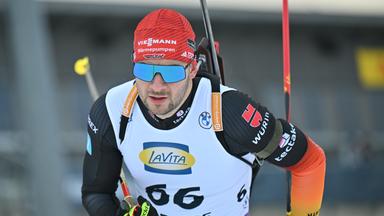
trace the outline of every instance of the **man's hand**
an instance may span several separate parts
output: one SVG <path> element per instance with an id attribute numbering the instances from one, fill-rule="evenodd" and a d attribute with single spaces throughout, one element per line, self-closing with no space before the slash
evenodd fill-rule
<path id="1" fill-rule="evenodd" d="M 124 215 L 125 216 L 158 216 L 158 214 L 156 210 L 146 199 L 141 196 L 139 196 L 137 200 L 138 202 L 138 204 L 132 207 L 129 211 L 129 212 Z"/>

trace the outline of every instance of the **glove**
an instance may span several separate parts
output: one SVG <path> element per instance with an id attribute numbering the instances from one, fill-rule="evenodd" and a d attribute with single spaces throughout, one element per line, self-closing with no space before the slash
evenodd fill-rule
<path id="1" fill-rule="evenodd" d="M 124 216 L 159 216 L 156 209 L 151 205 L 151 203 L 141 196 L 139 196 L 137 200 L 138 202 L 139 203 L 131 208 L 130 209 L 128 213 L 124 214 Z"/>

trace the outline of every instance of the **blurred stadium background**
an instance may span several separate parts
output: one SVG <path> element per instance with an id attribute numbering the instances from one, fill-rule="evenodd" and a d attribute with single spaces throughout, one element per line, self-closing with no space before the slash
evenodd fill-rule
<path id="1" fill-rule="evenodd" d="M 94 77 L 100 92 L 131 79 L 131 60 L 133 31 L 140 18 L 155 8 L 166 7 L 177 9 L 190 19 L 197 34 L 197 42 L 205 34 L 198 0 L 24 0 L 0 0 L 0 214 L 9 216 L 36 215 L 86 215 L 81 205 L 82 157 L 85 151 L 87 114 L 92 102 L 84 79 L 73 72 L 74 61 L 83 56 L 89 56 Z M 314 1 L 290 0 L 291 20 L 292 120 L 324 147 L 327 157 L 327 173 L 322 215 L 337 216 L 384 215 L 384 123 L 384 0 L 342 0 L 336 1 L 320 0 Z M 284 117 L 282 85 L 281 0 L 236 0 L 207 0 L 210 11 L 215 37 L 220 43 L 220 51 L 224 59 L 227 84 L 248 93 L 271 110 L 278 117 Z M 286 181 L 284 171 L 266 164 L 256 180 L 251 202 L 253 215 L 275 216 L 284 214 Z"/>

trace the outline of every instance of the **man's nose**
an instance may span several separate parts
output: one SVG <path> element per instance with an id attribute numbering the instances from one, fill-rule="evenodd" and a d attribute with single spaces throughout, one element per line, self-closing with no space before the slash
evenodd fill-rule
<path id="1" fill-rule="evenodd" d="M 162 77 L 158 72 L 154 77 L 152 81 L 151 82 L 152 89 L 155 91 L 158 91 L 164 89 L 166 86 L 164 81 Z"/>

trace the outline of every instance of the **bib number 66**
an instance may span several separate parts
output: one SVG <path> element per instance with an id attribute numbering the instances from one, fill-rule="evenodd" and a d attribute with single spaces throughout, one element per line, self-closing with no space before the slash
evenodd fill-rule
<path id="1" fill-rule="evenodd" d="M 190 187 L 188 188 L 183 188 L 178 190 L 175 194 L 173 198 L 173 203 L 179 206 L 184 209 L 192 209 L 197 207 L 202 203 L 204 199 L 204 195 L 196 195 L 191 192 L 195 192 L 200 191 L 200 187 Z M 146 192 L 149 198 L 155 205 L 159 205 L 159 206 L 168 204 L 169 202 L 170 196 L 166 191 L 166 184 L 159 184 L 157 185 L 153 185 L 146 188 Z"/>

